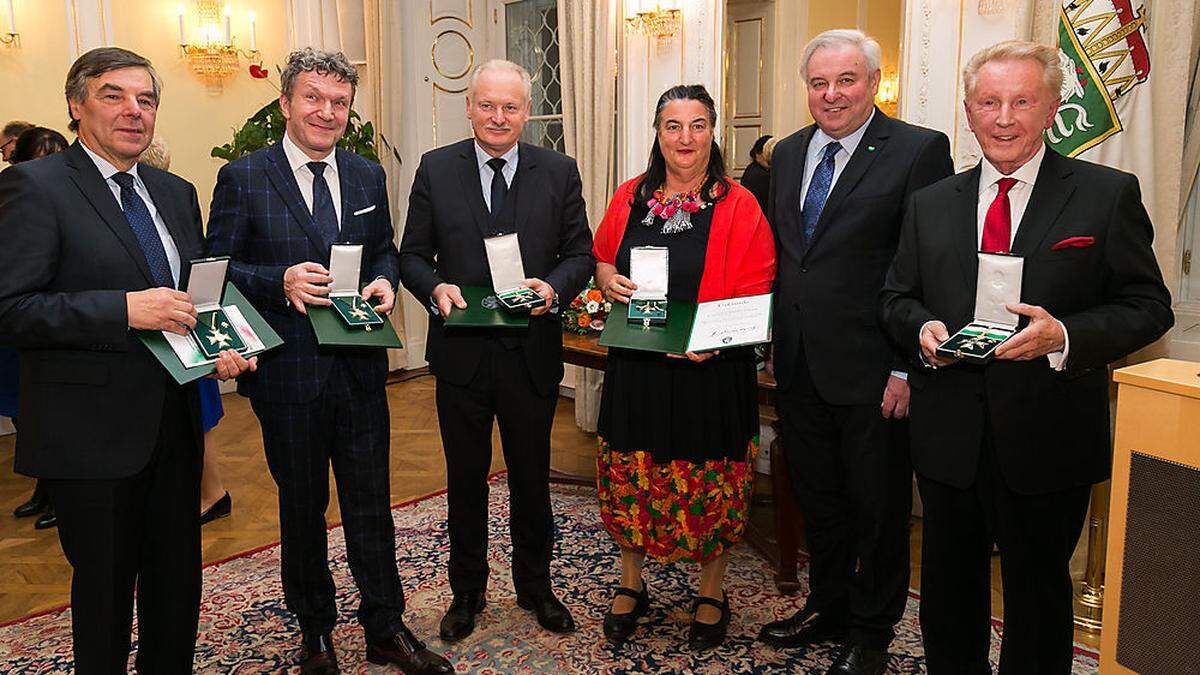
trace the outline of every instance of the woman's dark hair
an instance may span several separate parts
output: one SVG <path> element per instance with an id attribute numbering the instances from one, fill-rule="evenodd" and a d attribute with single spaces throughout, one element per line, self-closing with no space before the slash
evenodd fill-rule
<path id="1" fill-rule="evenodd" d="M 662 121 L 661 116 L 663 110 L 669 101 L 682 100 L 692 100 L 701 103 L 706 109 L 709 122 L 714 130 L 714 135 L 705 179 L 701 189 L 702 198 L 706 200 L 711 199 L 715 203 L 724 198 L 728 191 L 728 181 L 723 156 L 715 138 L 715 131 L 717 115 L 714 101 L 704 85 L 677 85 L 665 91 L 660 97 L 656 105 L 653 123 L 656 134 L 651 150 L 647 168 L 634 193 L 634 202 L 644 204 L 653 197 L 653 193 L 663 185 L 666 177 L 666 163 L 657 138 L 657 131 Z"/>
<path id="2" fill-rule="evenodd" d="M 34 127 L 21 133 L 15 142 L 11 159 L 11 164 L 34 160 L 66 149 L 69 145 L 65 137 L 57 131 L 44 127 Z"/>
<path id="3" fill-rule="evenodd" d="M 772 137 L 771 135 L 763 135 L 756 140 L 749 153 L 751 161 L 757 161 L 762 152 L 765 145 Z"/>

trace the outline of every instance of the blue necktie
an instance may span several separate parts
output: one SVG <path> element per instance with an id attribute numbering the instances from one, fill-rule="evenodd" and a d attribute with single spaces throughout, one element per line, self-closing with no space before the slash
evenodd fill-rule
<path id="1" fill-rule="evenodd" d="M 339 231 L 337 218 L 330 190 L 323 173 L 328 165 L 324 162 L 310 162 L 306 164 L 313 175 L 313 190 L 312 213 L 314 223 L 324 239 L 326 245 L 331 245 L 337 238 Z"/>
<path id="2" fill-rule="evenodd" d="M 153 219 L 145 203 L 134 188 L 134 175 L 124 172 L 119 172 L 110 177 L 120 188 L 120 198 L 122 209 L 130 227 L 134 233 L 148 265 L 153 280 L 156 286 L 174 288 L 175 284 L 165 249 Z"/>
<path id="3" fill-rule="evenodd" d="M 811 241 L 832 185 L 835 166 L 834 156 L 842 147 L 838 141 L 833 141 L 825 146 L 823 157 L 817 166 L 811 179 L 807 194 L 803 197 L 802 216 L 806 241 Z"/>

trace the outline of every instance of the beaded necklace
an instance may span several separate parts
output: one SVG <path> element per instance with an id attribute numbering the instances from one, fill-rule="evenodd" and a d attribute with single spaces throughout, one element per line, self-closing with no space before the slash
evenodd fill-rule
<path id="1" fill-rule="evenodd" d="M 684 193 L 677 193 L 668 198 L 665 194 L 664 189 L 660 187 L 647 203 L 649 210 L 645 218 L 641 221 L 643 225 L 648 226 L 652 225 L 657 217 L 663 219 L 661 233 L 665 235 L 686 231 L 692 229 L 691 215 L 709 207 L 710 203 L 703 201 L 700 197 L 700 187 Z"/>

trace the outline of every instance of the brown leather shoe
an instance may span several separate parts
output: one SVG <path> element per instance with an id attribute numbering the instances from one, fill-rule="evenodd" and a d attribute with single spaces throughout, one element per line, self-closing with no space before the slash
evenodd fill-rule
<path id="1" fill-rule="evenodd" d="M 332 640 L 329 634 L 305 635 L 303 639 L 304 656 L 300 666 L 300 672 L 304 675 L 338 675 L 340 671 L 337 662 Z"/>
<path id="2" fill-rule="evenodd" d="M 447 659 L 427 649 L 406 627 L 402 626 L 396 634 L 381 642 L 367 644 L 367 658 L 370 663 L 378 665 L 385 665 L 389 664 L 397 666 L 407 675 L 439 675 L 453 673 L 455 669 Z"/>

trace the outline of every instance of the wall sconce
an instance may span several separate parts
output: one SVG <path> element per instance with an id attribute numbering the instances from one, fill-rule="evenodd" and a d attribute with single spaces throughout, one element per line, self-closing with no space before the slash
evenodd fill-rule
<path id="1" fill-rule="evenodd" d="M 631 30 L 641 33 L 649 38 L 663 39 L 672 37 L 678 34 L 682 26 L 682 14 L 680 10 L 675 8 L 663 9 L 661 3 L 655 2 L 653 10 L 646 10 L 638 11 L 631 17 L 626 18 L 626 22 Z"/>
<path id="2" fill-rule="evenodd" d="M 1007 12 L 1008 8 L 1008 0 L 978 0 L 977 11 L 978 15 L 998 15 Z"/>
<path id="3" fill-rule="evenodd" d="M 255 63 L 260 60 L 256 45 L 256 29 L 254 12 L 249 13 L 249 51 L 235 47 L 231 24 L 231 9 L 229 5 L 222 7 L 219 0 L 195 0 L 198 24 L 192 32 L 194 39 L 189 43 L 185 22 L 186 8 L 181 2 L 178 6 L 179 38 L 181 54 L 196 75 L 207 82 L 216 84 L 240 70 L 240 55 Z"/>
<path id="4" fill-rule="evenodd" d="M 12 47 L 20 47 L 20 36 L 15 23 L 15 17 L 13 0 L 6 0 L 8 23 L 9 28 L 8 32 L 4 34 L 0 34 L 0 43 Z"/>
<path id="5" fill-rule="evenodd" d="M 876 98 L 877 102 L 886 106 L 896 106 L 899 96 L 899 76 L 895 73 L 889 73 L 881 77 L 879 88 Z"/>

